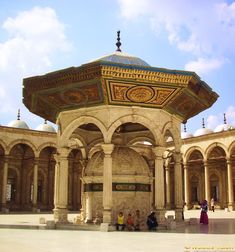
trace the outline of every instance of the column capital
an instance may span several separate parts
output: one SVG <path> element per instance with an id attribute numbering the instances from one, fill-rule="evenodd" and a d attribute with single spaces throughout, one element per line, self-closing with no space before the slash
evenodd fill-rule
<path id="1" fill-rule="evenodd" d="M 177 152 L 173 153 L 173 154 L 175 162 L 176 163 L 181 163 L 182 158 L 182 154 L 180 152 Z"/>
<path id="2" fill-rule="evenodd" d="M 227 165 L 231 165 L 232 161 L 229 157 L 226 161 Z"/>
<path id="3" fill-rule="evenodd" d="M 103 150 L 105 155 L 111 155 L 114 148 L 114 144 L 106 143 L 108 144 L 102 144 L 101 146 Z"/>
<path id="4" fill-rule="evenodd" d="M 39 159 L 40 161 L 39 157 L 35 157 L 34 160 L 34 165 L 38 165 L 39 163 Z"/>
<path id="5" fill-rule="evenodd" d="M 155 156 L 155 158 L 161 158 L 159 157 L 163 158 L 164 150 L 165 152 L 166 148 L 161 146 L 157 146 L 159 147 L 153 147 L 152 150 Z"/>
<path id="6" fill-rule="evenodd" d="M 208 160 L 203 160 L 203 162 L 204 166 L 208 166 L 209 165 Z"/>

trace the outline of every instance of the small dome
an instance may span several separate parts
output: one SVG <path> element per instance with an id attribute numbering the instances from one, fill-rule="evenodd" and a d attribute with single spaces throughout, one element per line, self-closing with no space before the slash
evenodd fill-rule
<path id="1" fill-rule="evenodd" d="M 188 138 L 193 137 L 193 134 L 192 134 L 188 132 L 187 133 L 186 127 L 186 123 L 184 123 L 184 130 L 185 131 L 181 132 L 181 139 L 184 139 Z"/>
<path id="2" fill-rule="evenodd" d="M 233 129 L 233 126 L 228 124 L 227 123 L 226 116 L 224 112 L 224 123 L 220 125 L 217 126 L 214 130 L 214 132 L 220 132 L 227 131 Z"/>
<path id="3" fill-rule="evenodd" d="M 205 129 L 204 117 L 202 120 L 202 128 L 201 128 L 197 130 L 196 131 L 194 134 L 195 137 L 204 135 L 209 134 L 214 132 L 210 129 L 206 128 Z"/>
<path id="4" fill-rule="evenodd" d="M 188 132 L 181 132 L 181 139 L 185 139 L 193 137 L 193 134 L 192 134 Z"/>
<path id="5" fill-rule="evenodd" d="M 35 130 L 47 132 L 51 132 L 55 133 L 56 131 L 52 125 L 47 124 L 47 123 L 46 119 L 44 123 L 39 125 Z"/>
<path id="6" fill-rule="evenodd" d="M 106 62 L 119 63 L 127 65 L 131 65 L 142 66 L 149 67 L 150 65 L 143 60 L 137 57 L 133 56 L 130 55 L 119 51 L 117 51 L 109 55 L 104 56 L 90 62 L 102 61 Z"/>
<path id="7" fill-rule="evenodd" d="M 7 126 L 9 127 L 18 128 L 25 129 L 29 129 L 28 125 L 23 121 L 21 120 L 13 120 L 15 121 L 11 121 Z"/>
<path id="8" fill-rule="evenodd" d="M 24 122 L 25 121 L 20 120 L 20 109 L 18 109 L 18 111 L 17 120 L 12 121 L 6 126 L 16 128 L 26 129 L 29 129 L 28 125 Z"/>

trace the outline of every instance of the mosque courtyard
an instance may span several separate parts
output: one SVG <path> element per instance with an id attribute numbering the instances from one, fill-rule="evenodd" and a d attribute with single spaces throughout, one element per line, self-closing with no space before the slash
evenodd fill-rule
<path id="1" fill-rule="evenodd" d="M 223 210 L 218 210 L 214 212 L 209 211 L 209 225 L 205 226 L 197 223 L 192 224 L 188 224 L 189 218 L 199 218 L 200 210 L 185 211 L 185 219 L 186 223 L 184 226 L 180 225 L 175 230 L 159 230 L 155 232 L 109 232 L 60 230 L 49 230 L 43 229 L 44 225 L 39 223 L 40 218 L 44 218 L 47 220 L 53 220 L 53 214 L 0 214 L 0 252 L 22 252 L 20 251 L 28 252 L 45 252 L 43 251 L 51 252 L 90 251 L 94 251 L 98 252 L 105 251 L 169 251 L 186 252 L 197 251 L 206 252 L 211 251 L 216 252 L 226 251 L 235 252 L 235 212 L 226 212 Z M 76 216 L 76 214 L 69 214 L 69 220 L 72 221 Z"/>

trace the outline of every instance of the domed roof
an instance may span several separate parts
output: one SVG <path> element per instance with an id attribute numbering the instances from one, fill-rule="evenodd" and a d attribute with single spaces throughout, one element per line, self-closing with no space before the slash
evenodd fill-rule
<path id="1" fill-rule="evenodd" d="M 112 174 L 115 175 L 140 175 L 147 176 L 149 173 L 149 169 L 147 164 L 144 158 L 138 153 L 134 150 L 130 148 L 126 147 L 115 147 L 112 153 Z M 89 161 L 86 168 L 85 173 L 88 176 L 102 176 L 103 172 L 103 151 L 99 151 L 94 154 Z"/>
<path id="2" fill-rule="evenodd" d="M 192 134 L 188 132 L 187 133 L 186 127 L 186 123 L 184 123 L 184 130 L 185 131 L 181 132 L 181 139 L 186 139 L 194 136 L 192 135 L 194 134 Z"/>
<path id="3" fill-rule="evenodd" d="M 143 66 L 147 67 L 151 66 L 143 60 L 139 58 L 122 52 L 120 48 L 121 44 L 120 39 L 120 31 L 118 31 L 117 34 L 117 42 L 116 44 L 117 48 L 115 52 L 109 55 L 103 56 L 95 60 L 94 60 L 90 62 L 102 61 L 106 62 L 119 63 L 127 65 Z"/>
<path id="4" fill-rule="evenodd" d="M 44 123 L 39 125 L 35 130 L 47 132 L 51 132 L 55 133 L 56 131 L 52 125 L 47 124 L 47 123 L 46 119 Z"/>
<path id="5" fill-rule="evenodd" d="M 6 126 L 16 128 L 26 129 L 29 129 L 28 125 L 24 121 L 20 120 L 20 110 L 18 110 L 17 120 L 12 121 Z"/>
<path id="6" fill-rule="evenodd" d="M 214 130 L 214 132 L 218 132 L 227 131 L 233 129 L 233 126 L 228 124 L 227 123 L 226 116 L 224 113 L 224 123 L 217 126 Z"/>
<path id="7" fill-rule="evenodd" d="M 95 60 L 94 60 L 90 62 L 102 61 L 106 62 L 119 63 L 127 65 L 131 65 L 142 66 L 149 67 L 150 65 L 143 60 L 137 57 L 129 55 L 129 54 L 121 52 L 122 51 L 117 51 L 113 53 L 105 56 L 103 56 Z"/>
<path id="8" fill-rule="evenodd" d="M 202 128 L 201 128 L 197 130 L 196 131 L 194 134 L 195 138 L 197 136 L 200 136 L 212 133 L 214 132 L 210 129 L 206 128 L 205 127 L 204 119 L 203 117 L 202 124 Z"/>
<path id="9" fill-rule="evenodd" d="M 188 132 L 181 132 L 181 139 L 185 139 L 193 137 L 193 134 Z"/>
<path id="10" fill-rule="evenodd" d="M 29 129 L 28 125 L 23 121 L 21 120 L 16 120 L 12 121 L 6 126 L 16 128 Z"/>

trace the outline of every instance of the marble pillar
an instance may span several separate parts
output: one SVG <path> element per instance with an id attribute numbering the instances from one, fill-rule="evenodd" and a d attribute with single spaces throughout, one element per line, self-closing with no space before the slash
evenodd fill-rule
<path id="1" fill-rule="evenodd" d="M 174 171 L 175 179 L 174 177 L 175 183 L 175 220 L 178 221 L 182 221 L 182 217 L 183 199 L 183 187 L 182 174 L 181 157 L 181 153 L 179 152 L 176 153 L 174 153 L 174 162 L 175 160 L 174 169 L 175 173 Z"/>
<path id="2" fill-rule="evenodd" d="M 233 185 L 232 168 L 231 164 L 231 160 L 227 160 L 227 169 L 228 185 L 228 207 L 230 211 L 233 211 L 234 209 L 234 202 Z"/>
<path id="3" fill-rule="evenodd" d="M 210 201 L 210 187 L 209 172 L 209 167 L 208 162 L 204 161 L 204 165 L 205 181 L 205 201 L 206 199 L 209 203 Z"/>
<path id="4" fill-rule="evenodd" d="M 5 157 L 3 170 L 2 187 L 2 196 L 1 203 L 2 207 L 1 211 L 4 212 L 8 212 L 6 201 L 7 199 L 7 185 L 8 173 L 8 169 L 9 159 L 6 155 Z"/>
<path id="5" fill-rule="evenodd" d="M 104 152 L 103 169 L 103 223 L 111 223 L 112 211 L 112 157 L 111 155 L 114 148 L 114 145 L 112 144 L 103 144 L 101 145 Z"/>
<path id="6" fill-rule="evenodd" d="M 186 204 L 185 207 L 187 210 L 189 207 L 189 188 L 188 173 L 188 167 L 187 163 L 184 163 L 183 167 L 184 169 L 184 200 Z"/>
<path id="7" fill-rule="evenodd" d="M 157 220 L 158 220 L 159 224 L 161 224 L 165 222 L 165 199 L 164 180 L 164 174 L 163 159 L 163 155 L 165 148 L 161 147 L 156 147 L 152 149 L 155 155 L 155 200 L 155 204 Z"/>
<path id="8" fill-rule="evenodd" d="M 165 173 L 166 183 L 166 207 L 167 209 L 171 209 L 171 188 L 170 184 L 171 186 L 170 173 L 170 167 L 169 160 L 167 160 L 167 162 L 165 164 L 165 171 L 166 175 Z"/>
<path id="9" fill-rule="evenodd" d="M 38 189 L 38 169 L 39 159 L 37 158 L 35 158 L 34 163 L 33 181 L 33 197 L 32 201 L 33 205 L 33 212 L 37 212 L 37 205 Z"/>
<path id="10" fill-rule="evenodd" d="M 55 222 L 61 223 L 65 223 L 68 222 L 68 217 L 67 219 L 68 212 L 67 208 L 68 204 L 68 160 L 67 155 L 56 154 L 58 155 L 55 157 L 56 161 L 55 174 L 55 190 L 54 201 L 55 207 L 53 211 L 54 211 L 54 218 Z"/>

